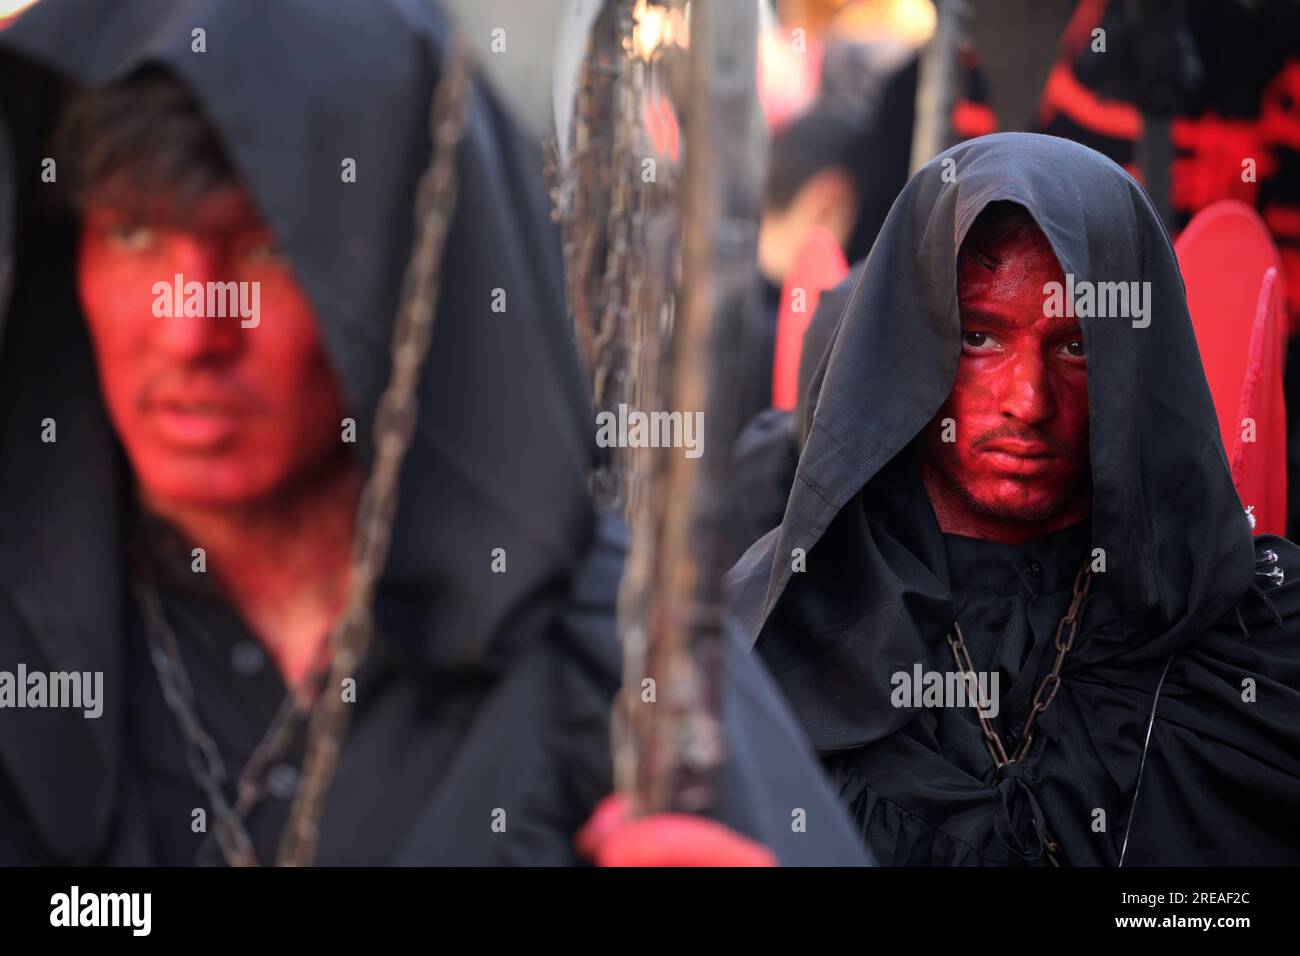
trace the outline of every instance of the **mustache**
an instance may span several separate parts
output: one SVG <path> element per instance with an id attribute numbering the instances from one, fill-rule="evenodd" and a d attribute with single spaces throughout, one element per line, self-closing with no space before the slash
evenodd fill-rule
<path id="1" fill-rule="evenodd" d="M 1008 439 L 1021 442 L 1042 444 L 1059 457 L 1072 457 L 1076 450 L 1068 443 L 1048 433 L 1031 428 L 1020 428 L 1009 425 L 1004 425 L 986 432 L 975 439 L 972 443 L 972 449 L 977 450 L 986 445 L 997 440 Z"/>

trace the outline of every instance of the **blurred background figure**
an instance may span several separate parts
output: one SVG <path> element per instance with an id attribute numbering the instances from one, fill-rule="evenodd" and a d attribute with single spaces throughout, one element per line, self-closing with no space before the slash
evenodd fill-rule
<path id="1" fill-rule="evenodd" d="M 790 267 L 815 231 L 826 230 L 851 262 L 865 256 L 907 175 L 916 88 L 916 50 L 932 35 L 937 16 L 930 0 L 784 0 L 774 5 L 776 20 L 761 38 L 759 92 L 770 134 L 758 245 L 759 297 L 748 331 L 746 354 L 749 372 L 744 398 L 747 419 L 772 406 L 773 364 L 783 286 L 802 289 L 801 297 L 814 290 L 787 282 Z M 813 306 L 803 302 L 799 311 L 810 313 Z M 796 356 L 789 366 L 792 375 L 799 362 Z"/>
<path id="2" fill-rule="evenodd" d="M 0 864 L 617 864 L 859 864 L 867 861 L 775 688 L 735 631 L 719 633 L 727 683 L 708 699 L 709 749 L 691 748 L 684 785 L 669 777 L 686 760 L 656 747 L 633 787 L 615 778 L 611 727 L 624 674 L 614 613 L 627 543 L 622 526 L 594 510 L 587 483 L 594 463 L 591 409 L 566 316 L 559 239 L 547 217 L 539 143 L 519 130 L 459 43 L 457 29 L 436 0 L 242 4 L 195 0 L 40 0 L 0 34 L 0 661 L 6 676 L 34 661 L 97 675 L 99 712 L 46 705 L 43 681 L 19 714 L 0 721 L 0 821 Z M 685 668 L 628 665 L 640 704 L 644 674 L 661 679 L 665 698 L 635 723 L 653 730 L 677 713 Z M 737 13 L 722 25 L 754 28 L 742 0 L 713 0 Z M 817 821 L 811 834 L 789 823 L 791 806 Z M 723 272 L 699 255 L 716 298 Z"/>
<path id="3" fill-rule="evenodd" d="M 799 452 L 799 407 L 834 324 L 824 318 L 810 328 L 820 293 L 837 282 L 847 270 L 844 263 L 865 258 L 895 198 L 907 179 L 917 92 L 918 50 L 933 35 L 938 16 L 931 0 L 790 0 L 774 5 L 778 20 L 765 33 L 760 48 L 760 92 L 770 133 L 758 244 L 758 293 L 746 332 L 746 385 L 741 399 L 747 424 L 737 440 L 734 462 L 739 493 L 734 500 L 732 555 L 739 558 L 747 546 L 781 520 Z"/>

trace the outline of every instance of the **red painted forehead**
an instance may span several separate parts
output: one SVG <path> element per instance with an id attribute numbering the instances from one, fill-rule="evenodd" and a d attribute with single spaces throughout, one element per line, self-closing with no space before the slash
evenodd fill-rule
<path id="1" fill-rule="evenodd" d="M 1025 222 L 1012 230 L 996 236 L 972 235 L 963 245 L 958 274 L 959 300 L 964 317 L 971 311 L 986 309 L 992 304 L 1015 302 L 1019 307 L 1013 312 L 1022 321 L 1032 317 L 1023 314 L 1023 306 L 1032 304 L 1030 300 L 1038 300 L 1036 315 L 1042 316 L 1043 288 L 1048 282 L 1064 280 L 1062 269 L 1048 240 L 1032 222 Z"/>

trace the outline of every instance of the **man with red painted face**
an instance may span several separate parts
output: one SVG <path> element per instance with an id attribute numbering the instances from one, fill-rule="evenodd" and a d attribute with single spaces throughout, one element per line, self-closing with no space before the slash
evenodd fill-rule
<path id="1" fill-rule="evenodd" d="M 735 606 L 837 783 L 865 843 L 881 865 L 1296 864 L 1300 851 L 1293 815 L 1300 790 L 1300 553 L 1283 538 L 1252 535 L 1250 521 L 1233 488 L 1169 240 L 1145 193 L 1120 167 L 1083 146 L 1048 136 L 1002 133 L 956 146 L 919 171 L 901 194 L 861 271 L 826 300 L 842 304 L 836 333 L 809 390 L 814 410 L 783 523 L 753 546 L 732 573 Z"/>
<path id="2" fill-rule="evenodd" d="M 1043 289 L 1066 280 L 1049 242 L 1021 206 L 991 204 L 968 233 L 958 261 L 958 294 L 962 349 L 952 393 L 923 433 L 920 455 L 921 480 L 942 533 L 1016 545 L 1081 523 L 1091 512 L 1091 490 L 1088 445 L 1088 402 L 1086 356 L 1077 319 L 1045 315 Z"/>
<path id="3" fill-rule="evenodd" d="M 435 5 L 416 2 L 231 4 L 189 0 L 42 0 L 0 35 L 0 822 L 0 864 L 273 863 L 281 854 L 306 750 L 306 710 L 337 694 L 350 710 L 312 859 L 328 864 L 863 863 L 866 857 L 771 681 L 737 642 L 722 708 L 729 750 L 708 820 L 664 815 L 631 821 L 611 792 L 609 708 L 622 674 L 612 612 L 625 547 L 620 528 L 595 516 L 585 490 L 595 430 L 565 319 L 559 259 L 537 180 L 541 161 L 484 84 L 471 82 L 454 166 L 457 185 L 431 347 L 423 363 L 388 555 L 376 585 L 368 651 L 336 687 L 322 681 L 329 635 L 349 590 L 361 490 L 394 433 L 375 430 L 380 394 L 408 353 L 390 354 L 394 317 L 411 246 L 417 179 L 430 160 L 429 105 L 447 62 L 449 25 Z M 61 674 L 94 697 L 73 708 L 13 679 Z M 789 826 L 794 807 L 816 822 L 807 834 Z"/>

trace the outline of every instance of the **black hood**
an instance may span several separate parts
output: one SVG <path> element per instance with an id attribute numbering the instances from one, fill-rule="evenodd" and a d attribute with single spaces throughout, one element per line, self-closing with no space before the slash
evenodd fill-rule
<path id="1" fill-rule="evenodd" d="M 1055 137 L 1010 133 L 983 137 L 952 147 L 916 174 L 897 199 L 847 300 L 829 350 L 810 387 L 815 409 L 783 524 L 757 543 L 731 573 L 736 607 L 820 749 L 854 746 L 896 730 L 913 712 L 890 707 L 883 661 L 921 661 L 952 625 L 950 598 L 916 540 L 938 529 L 928 507 L 919 512 L 927 528 L 885 529 L 919 492 L 911 444 L 950 394 L 961 353 L 956 254 L 968 230 L 988 203 L 1007 200 L 1023 206 L 1047 236 L 1065 273 L 1090 282 L 1150 282 L 1149 324 L 1142 328 L 1123 318 L 1079 318 L 1087 356 L 1093 496 L 1090 547 L 1104 549 L 1107 573 L 1095 575 L 1094 619 L 1119 623 L 1082 641 L 1065 666 L 1076 674 L 1109 659 L 1162 659 L 1200 634 L 1240 600 L 1251 587 L 1255 561 L 1249 523 L 1233 487 L 1170 239 L 1143 189 L 1117 165 L 1092 149 Z M 805 550 L 807 571 L 795 572 L 795 549 Z"/>
<path id="2" fill-rule="evenodd" d="M 211 0 L 134 0 L 109 5 L 91 0 L 44 0 L 0 36 L 9 75 L 51 72 L 88 88 L 113 84 L 150 63 L 168 69 L 195 95 L 311 300 L 366 457 L 377 400 L 389 377 L 392 323 L 411 244 L 415 185 L 430 153 L 427 114 L 449 25 L 429 2 L 396 0 L 357 4 L 296 0 L 265 4 L 234 4 Z M 460 154 L 457 216 L 447 244 L 442 300 L 422 384 L 417 434 L 406 466 L 388 578 L 392 586 L 425 588 L 430 598 L 426 624 L 444 652 L 450 642 L 475 655 L 525 595 L 565 577 L 586 547 L 591 519 L 584 489 L 592 429 L 565 320 L 557 247 L 550 239 L 535 146 L 518 137 L 489 93 L 479 87 Z M 13 236 L 14 193 L 42 187 L 30 154 L 14 157 L 6 150 L 0 188 L 3 233 Z M 24 337 L 16 325 L 54 317 L 22 307 L 40 294 L 13 292 L 6 281 L 0 318 L 20 345 Z M 45 89 L 20 76 L 5 85 L 24 99 L 4 104 L 11 125 L 50 113 L 31 109 Z M 79 369 L 76 384 L 64 383 L 59 402 L 91 408 L 100 402 L 91 371 Z M 29 450 L 7 444 L 2 458 L 39 486 L 47 481 Z M 64 365 L 61 348 L 17 377 L 38 388 L 36 368 Z M 490 573 L 492 547 L 506 549 L 508 574 Z M 15 246 L 0 245 L 0 275 L 10 279 Z M 356 158 L 357 182 L 341 183 L 341 158 Z M 206 29 L 206 53 L 191 52 L 193 28 Z M 19 256 L 38 223 L 18 223 Z M 491 305 L 495 288 L 505 290 L 507 312 L 494 314 Z M 71 442 L 85 472 L 99 467 Z M 41 145 L 27 130 L 12 130 L 24 145 Z M 71 269 L 72 248 L 58 257 Z"/>
<path id="3" fill-rule="evenodd" d="M 366 461 L 376 403 L 390 375 L 390 333 L 413 237 L 414 189 L 430 155 L 428 113 L 450 24 L 432 3 L 416 0 L 229 2 L 222 0 L 43 0 L 0 33 L 0 602 L 12 601 L 52 668 L 104 671 L 110 688 L 121 665 L 116 623 L 125 613 L 119 552 L 127 472 L 100 398 L 90 346 L 74 292 L 74 224 L 51 210 L 41 164 L 62 86 L 104 87 L 150 64 L 168 71 L 193 93 L 313 304 Z M 459 190 L 432 347 L 422 373 L 417 427 L 404 470 L 389 562 L 376 599 L 379 632 L 409 642 L 439 665 L 488 667 L 547 625 L 590 543 L 594 521 L 584 484 L 592 458 L 592 422 L 565 316 L 558 245 L 551 237 L 536 145 L 518 136 L 490 91 L 476 83 L 458 160 Z M 102 721 L 79 721 L 77 733 L 99 738 L 107 763 L 53 768 L 32 743 L 0 738 L 0 751 L 19 780 L 57 772 L 68 779 L 52 793 L 112 787 L 111 712 Z M 77 819 L 70 806 L 46 808 L 52 846 L 80 846 L 103 819 Z M 41 443 L 41 420 L 56 419 L 58 442 Z M 340 181 L 343 158 L 356 159 L 356 183 Z M 508 573 L 491 572 L 494 548 L 506 550 Z M 206 30 L 206 53 L 191 51 L 194 29 Z M 0 634 L 5 667 L 19 652 Z M 505 290 L 506 312 L 492 311 L 495 289 Z M 17 735 L 14 721 L 0 721 L 0 735 Z"/>

